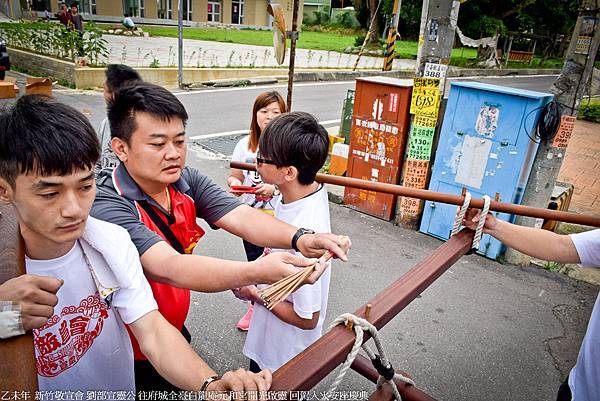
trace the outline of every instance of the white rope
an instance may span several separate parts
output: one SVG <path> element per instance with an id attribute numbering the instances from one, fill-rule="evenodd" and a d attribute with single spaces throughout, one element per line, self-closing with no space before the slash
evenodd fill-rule
<path id="1" fill-rule="evenodd" d="M 479 218 L 478 224 L 476 228 L 472 246 L 472 249 L 478 250 L 479 246 L 483 232 L 483 229 L 487 215 L 490 209 L 491 199 L 488 195 L 483 195 L 484 205 Z"/>
<path id="2" fill-rule="evenodd" d="M 452 230 L 451 235 L 452 236 L 456 235 L 458 233 L 463 221 L 465 215 L 470 204 L 471 198 L 471 194 L 468 192 L 465 193 L 465 198 L 461 207 L 457 209 L 457 213 L 456 216 Z"/>
<path id="3" fill-rule="evenodd" d="M 334 320 L 328 331 L 340 324 L 344 325 L 349 321 L 353 322 L 353 327 L 356 337 L 352 348 L 345 361 L 342 365 L 336 378 L 330 386 L 326 394 L 326 399 L 330 398 L 329 396 L 334 393 L 340 383 L 358 354 L 361 347 L 364 349 L 370 359 L 373 360 L 377 357 L 363 342 L 363 331 L 369 331 L 375 343 L 382 365 L 388 370 L 391 366 L 385 355 L 376 327 L 364 319 L 349 313 L 341 315 Z M 414 381 L 396 372 L 394 377 L 410 385 L 414 385 Z M 401 401 L 402 399 L 394 382 L 389 381 L 396 400 Z M 380 375 L 377 382 L 377 388 L 381 387 L 387 380 Z"/>

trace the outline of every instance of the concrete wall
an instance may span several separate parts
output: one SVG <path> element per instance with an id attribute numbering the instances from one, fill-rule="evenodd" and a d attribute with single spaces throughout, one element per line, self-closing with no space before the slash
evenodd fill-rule
<path id="1" fill-rule="evenodd" d="M 19 0 L 0 0 L 0 11 L 4 14 L 9 18 L 14 19 L 18 19 L 22 18 L 22 13 L 20 4 Z"/>
<path id="2" fill-rule="evenodd" d="M 96 4 L 97 15 L 104 15 L 121 17 L 122 19 L 123 13 L 123 5 L 122 0 L 106 0 L 102 1 L 97 1 Z M 145 2 L 148 3 L 148 1 Z"/>
<path id="3" fill-rule="evenodd" d="M 147 18 L 158 18 L 158 8 L 157 1 L 155 0 L 146 0 L 144 3 L 144 17 Z"/>
<path id="4" fill-rule="evenodd" d="M 35 54 L 13 49 L 8 49 L 11 64 L 23 68 L 40 75 L 73 82 L 73 77 L 75 77 L 75 64 L 70 62 L 64 61 L 49 57 Z"/>
<path id="5" fill-rule="evenodd" d="M 184 68 L 184 83 L 197 83 L 220 79 L 241 78 L 246 78 L 266 76 L 285 76 L 288 70 L 275 68 L 269 69 L 264 69 L 250 68 L 246 69 L 220 68 Z M 144 80 L 170 89 L 177 88 L 178 82 L 178 73 L 177 68 L 136 68 L 136 70 Z M 75 83 L 76 87 L 81 89 L 102 87 L 105 77 L 103 68 L 79 68 L 74 71 Z"/>

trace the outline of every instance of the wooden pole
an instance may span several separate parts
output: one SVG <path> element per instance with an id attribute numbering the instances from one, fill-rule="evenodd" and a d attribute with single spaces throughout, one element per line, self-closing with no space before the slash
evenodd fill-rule
<path id="1" fill-rule="evenodd" d="M 294 0 L 293 4 L 292 23 L 292 29 L 290 37 L 291 38 L 289 67 L 288 78 L 287 105 L 287 111 L 292 111 L 293 80 L 294 81 L 295 56 L 296 48 L 296 42 L 299 36 L 298 31 L 298 16 L 299 0 Z"/>
<path id="2" fill-rule="evenodd" d="M 379 330 L 407 306 L 458 260 L 471 248 L 474 232 L 468 229 L 463 229 L 387 288 L 368 301 L 372 306 L 370 322 Z M 327 333 L 301 353 L 274 372 L 271 391 L 293 391 L 310 390 L 345 360 L 355 340 L 355 335 L 342 326 L 338 326 Z M 366 306 L 361 306 L 355 311 L 354 315 L 361 316 Z M 365 331 L 363 341 L 367 341 L 370 337 L 369 333 Z M 406 388 L 399 388 L 400 393 L 404 397 Z"/>
<path id="3" fill-rule="evenodd" d="M 24 335 L 3 340 L 0 340 L 0 390 L 21 391 L 28 391 L 33 399 L 34 394 L 37 389 L 37 373 L 32 333 L 28 332 Z M 10 205 L 0 202 L 0 284 L 25 273 L 24 243 L 20 235 L 15 209 Z"/>
<path id="4" fill-rule="evenodd" d="M 412 188 L 390 184 L 345 177 L 335 176 L 323 174 L 317 174 L 316 180 L 323 183 L 356 188 L 431 201 L 457 205 L 461 206 L 464 200 L 464 196 L 459 196 L 422 189 Z M 591 216 L 568 212 L 559 211 L 515 204 L 492 201 L 490 207 L 490 211 L 495 211 L 523 216 L 538 218 L 591 226 L 600 227 L 600 217 Z M 256 166 L 252 164 L 236 162 L 231 162 L 230 167 L 238 169 L 256 171 Z M 470 203 L 473 208 L 482 208 L 484 203 L 483 199 L 477 199 L 473 198 Z"/>

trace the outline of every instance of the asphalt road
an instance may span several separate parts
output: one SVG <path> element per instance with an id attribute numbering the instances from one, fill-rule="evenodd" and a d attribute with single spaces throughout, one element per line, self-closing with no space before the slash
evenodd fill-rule
<path id="1" fill-rule="evenodd" d="M 383 329 L 381 335 L 389 357 L 396 368 L 412 373 L 418 387 L 440 400 L 479 400 L 483 401 L 552 400 L 560 383 L 574 364 L 598 288 L 541 269 L 504 266 L 476 255 L 464 257 Z M 409 231 L 332 203 L 330 207 L 333 232 L 350 235 L 354 245 L 349 263 L 334 262 L 326 326 L 341 313 L 354 311 L 409 270 L 416 263 L 440 245 L 440 241 L 417 232 Z M 233 328 L 246 306 L 228 293 L 214 294 L 194 294 L 187 324 L 194 338 L 193 347 L 219 372 L 248 365 L 241 352 L 245 335 Z M 246 129 L 250 121 L 249 111 L 254 97 L 266 87 L 197 91 L 178 95 L 191 115 L 188 130 L 189 137 Z M 312 112 L 322 121 L 339 120 L 344 93 L 353 83 L 334 83 L 298 84 L 295 88 L 294 109 Z M 242 241 L 222 231 L 213 231 L 204 225 L 207 232 L 197 248 L 198 253 L 222 258 L 244 260 Z M 87 113 L 95 127 L 104 116 L 104 106 L 100 92 L 56 91 L 56 98 Z M 223 185 L 228 173 L 227 161 L 207 159 L 205 154 L 191 147 L 187 164 L 198 168 Z M 542 91 L 549 87 L 552 78 L 499 78 L 495 83 Z M 375 386 L 350 371 L 339 389 L 373 391 Z M 324 390 L 331 377 L 318 386 L 316 390 Z M 277 86 L 278 90 L 285 94 L 285 86 Z"/>
<path id="2" fill-rule="evenodd" d="M 287 94 L 287 83 L 283 84 L 251 87 L 241 87 L 214 89 L 203 89 L 183 92 L 175 91 L 190 115 L 186 131 L 189 139 L 212 134 L 237 132 L 248 129 L 251 118 L 250 113 L 253 102 L 257 95 L 267 90 L 278 90 L 285 98 Z M 354 81 L 338 81 L 334 82 L 302 82 L 294 84 L 293 99 L 293 110 L 312 113 L 321 121 L 327 122 L 324 126 L 339 125 L 343 103 L 347 90 L 355 87 Z M 88 116 L 94 127 L 98 126 L 105 114 L 104 101 L 99 91 L 86 91 L 58 89 L 54 91 L 56 98 L 70 104 Z M 537 91 L 548 91 L 556 76 L 520 76 L 518 77 L 462 78 L 449 80 L 471 80 Z M 23 77 L 20 73 L 10 72 L 12 76 Z M 0 105 L 8 101 L 0 100 Z"/>

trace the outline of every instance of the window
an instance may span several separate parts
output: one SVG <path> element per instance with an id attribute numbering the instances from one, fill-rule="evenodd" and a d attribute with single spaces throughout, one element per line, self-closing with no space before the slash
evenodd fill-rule
<path id="1" fill-rule="evenodd" d="M 32 0 L 31 3 L 31 9 L 35 11 L 45 11 L 46 9 L 51 12 L 51 9 L 50 0 Z"/>
<path id="2" fill-rule="evenodd" d="M 144 0 L 123 0 L 123 13 L 128 15 L 132 17 L 144 17 Z"/>
<path id="3" fill-rule="evenodd" d="M 221 6 L 220 2 L 214 1 L 208 1 L 207 10 L 207 21 L 210 22 L 221 22 Z"/>
<path id="4" fill-rule="evenodd" d="M 83 13 L 92 14 L 96 14 L 96 0 L 81 0 L 79 4 L 80 4 L 80 12 Z"/>
<path id="5" fill-rule="evenodd" d="M 242 0 L 232 0 L 232 21 L 230 21 L 234 24 L 243 24 L 244 14 L 244 1 Z"/>
<path id="6" fill-rule="evenodd" d="M 171 0 L 157 0 L 157 4 L 158 18 L 163 19 L 173 19 L 173 1 Z"/>
<path id="7" fill-rule="evenodd" d="M 180 0 L 182 1 L 183 13 L 183 20 L 191 21 L 192 20 L 193 10 L 193 0 Z"/>

